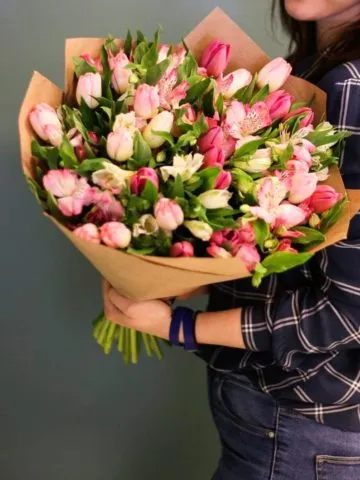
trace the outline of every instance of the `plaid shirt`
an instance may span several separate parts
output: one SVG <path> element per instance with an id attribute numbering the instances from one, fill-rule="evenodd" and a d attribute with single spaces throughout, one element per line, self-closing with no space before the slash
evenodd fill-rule
<path id="1" fill-rule="evenodd" d="M 217 370 L 245 373 L 254 384 L 264 392 L 275 397 L 281 405 L 288 406 L 318 422 L 347 430 L 360 431 L 360 212 L 352 219 L 348 239 L 317 253 L 306 265 L 282 274 L 268 277 L 258 289 L 253 288 L 249 279 L 215 285 L 211 287 L 209 310 L 216 311 L 242 307 L 242 331 L 246 350 L 223 347 L 202 347 L 199 355 L 207 361 L 209 366 Z M 360 60 L 338 66 L 328 73 L 318 85 L 328 93 L 328 120 L 340 130 L 348 130 L 353 134 L 348 141 L 340 163 L 344 183 L 347 188 L 360 189 Z M 302 77 L 311 78 L 311 69 Z"/>

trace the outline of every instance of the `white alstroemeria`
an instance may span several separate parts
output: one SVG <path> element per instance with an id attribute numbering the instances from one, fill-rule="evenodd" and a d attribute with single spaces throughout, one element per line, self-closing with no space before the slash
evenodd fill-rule
<path id="1" fill-rule="evenodd" d="M 110 190 L 114 193 L 120 193 L 126 184 L 126 181 L 136 172 L 124 170 L 113 164 L 114 163 L 103 161 L 103 169 L 95 171 L 92 175 L 92 179 L 93 183 L 97 185 L 106 190 Z"/>
<path id="2" fill-rule="evenodd" d="M 300 129 L 293 134 L 291 138 L 294 144 L 295 144 L 297 139 L 302 139 L 308 136 L 314 129 L 312 126 L 308 126 Z"/>
<path id="3" fill-rule="evenodd" d="M 329 176 L 329 169 L 330 168 L 326 167 L 321 170 L 316 172 L 315 173 L 317 177 L 320 182 L 327 180 Z"/>
<path id="4" fill-rule="evenodd" d="M 165 182 L 171 177 L 176 178 L 179 174 L 184 181 L 188 181 L 201 167 L 203 163 L 204 157 L 202 154 L 197 153 L 181 156 L 176 154 L 173 159 L 173 166 L 165 166 L 160 168 L 162 176 Z"/>
<path id="5" fill-rule="evenodd" d="M 115 121 L 113 127 L 113 131 L 115 132 L 120 128 L 124 128 L 128 130 L 132 133 L 133 133 L 137 130 L 136 123 L 136 118 L 135 113 L 136 112 L 132 111 L 128 113 L 121 113 L 119 114 L 115 117 Z"/>
<path id="6" fill-rule="evenodd" d="M 239 168 L 246 172 L 251 173 L 260 173 L 266 170 L 270 167 L 272 163 L 271 152 L 270 148 L 264 148 L 256 151 L 256 153 L 252 156 L 250 160 L 244 161 L 239 160 L 234 162 L 235 167 Z"/>
<path id="7" fill-rule="evenodd" d="M 136 238 L 142 235 L 150 236 L 158 232 L 159 228 L 159 226 L 155 218 L 155 217 L 150 214 L 145 214 L 140 217 L 138 222 L 133 225 L 133 236 Z"/>
<path id="8" fill-rule="evenodd" d="M 197 197 L 201 204 L 207 209 L 211 209 L 224 208 L 228 207 L 228 203 L 232 195 L 229 191 L 225 190 L 212 189 L 214 190 L 209 190 L 201 194 Z"/>
<path id="9" fill-rule="evenodd" d="M 191 232 L 193 236 L 203 241 L 209 241 L 213 233 L 213 230 L 210 225 L 202 221 L 194 220 L 190 220 L 192 221 L 188 221 L 184 222 L 184 226 Z"/>

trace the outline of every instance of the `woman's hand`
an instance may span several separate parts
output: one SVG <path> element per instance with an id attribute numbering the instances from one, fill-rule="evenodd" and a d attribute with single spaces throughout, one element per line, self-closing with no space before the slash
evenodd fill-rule
<path id="1" fill-rule="evenodd" d="M 117 324 L 143 332 L 151 334 L 161 338 L 168 339 L 171 319 L 171 306 L 162 300 L 140 301 L 131 300 L 121 295 L 105 280 L 103 280 L 103 290 L 104 312 L 107 319 Z"/>

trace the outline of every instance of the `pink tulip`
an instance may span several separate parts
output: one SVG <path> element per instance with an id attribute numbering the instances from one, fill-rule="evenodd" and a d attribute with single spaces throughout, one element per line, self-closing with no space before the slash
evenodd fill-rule
<path id="1" fill-rule="evenodd" d="M 205 152 L 204 157 L 204 161 L 203 166 L 206 167 L 221 167 L 223 166 L 225 161 L 225 157 L 224 153 L 222 149 L 215 146 L 214 146 Z"/>
<path id="2" fill-rule="evenodd" d="M 219 246 L 214 243 L 211 243 L 207 248 L 206 250 L 209 256 L 216 258 L 220 258 L 225 259 L 230 258 L 232 257 L 231 253 L 224 248 L 223 248 Z"/>
<path id="3" fill-rule="evenodd" d="M 200 59 L 199 66 L 207 69 L 207 73 L 211 76 L 218 77 L 224 72 L 228 63 L 230 54 L 230 45 L 222 43 L 216 40 L 213 40 L 204 51 Z"/>
<path id="4" fill-rule="evenodd" d="M 261 259 L 260 255 L 256 247 L 252 245 L 243 244 L 239 249 L 236 255 L 236 257 L 240 259 L 245 265 L 249 272 L 252 272 L 256 267 L 258 263 L 260 263 Z"/>
<path id="5" fill-rule="evenodd" d="M 181 107 L 186 109 L 182 117 L 182 121 L 185 123 L 192 125 L 196 122 L 196 113 L 193 107 L 189 104 L 185 105 L 184 105 Z"/>
<path id="6" fill-rule="evenodd" d="M 121 49 L 118 53 L 114 55 L 114 53 L 110 50 L 108 50 L 108 58 L 109 66 L 112 71 L 118 67 L 126 67 L 129 63 L 129 59 L 123 50 Z"/>
<path id="7" fill-rule="evenodd" d="M 219 125 L 220 119 L 217 113 L 212 118 L 210 117 L 205 117 L 206 122 L 209 130 L 213 128 L 214 127 L 218 127 Z"/>
<path id="8" fill-rule="evenodd" d="M 100 56 L 98 56 L 94 58 L 88 53 L 83 53 L 85 54 L 81 54 L 80 57 L 81 58 L 86 61 L 86 62 L 97 70 L 97 72 L 102 73 L 103 69 L 103 66 L 101 62 Z"/>
<path id="9" fill-rule="evenodd" d="M 109 134 L 107 140 L 107 152 L 110 158 L 119 162 L 125 161 L 129 159 L 133 154 L 134 148 L 134 142 L 132 133 L 127 129 L 121 126 L 117 131 Z"/>
<path id="10" fill-rule="evenodd" d="M 199 138 L 198 143 L 199 150 L 202 154 L 206 152 L 213 147 L 221 148 L 224 140 L 224 134 L 223 130 L 219 127 L 213 127 L 204 134 Z"/>
<path id="11" fill-rule="evenodd" d="M 63 132 L 61 123 L 54 108 L 49 105 L 45 103 L 41 103 L 33 107 L 29 115 L 29 121 L 33 129 L 38 136 L 43 140 L 53 145 L 54 146 L 59 147 L 62 141 L 63 136 Z"/>
<path id="12" fill-rule="evenodd" d="M 95 132 L 93 131 L 89 131 L 88 134 L 90 142 L 95 145 L 99 145 L 100 143 L 100 139 L 99 135 Z"/>
<path id="13" fill-rule="evenodd" d="M 100 227 L 100 233 L 101 241 L 106 245 L 112 248 L 118 248 L 123 249 L 128 247 L 131 241 L 131 233 L 129 229 L 122 223 L 118 222 L 108 222 Z"/>
<path id="14" fill-rule="evenodd" d="M 136 195 L 140 195 L 143 191 L 146 185 L 146 182 L 149 181 L 153 184 L 157 191 L 159 188 L 159 181 L 158 176 L 155 170 L 151 168 L 146 167 L 142 167 L 132 176 L 130 180 L 130 184 L 131 192 Z"/>
<path id="15" fill-rule="evenodd" d="M 135 94 L 134 103 L 134 110 L 136 115 L 143 118 L 148 119 L 153 118 L 158 112 L 160 101 L 158 91 L 156 87 L 150 86 L 146 84 L 141 84 L 136 90 Z"/>
<path id="16" fill-rule="evenodd" d="M 87 182 L 86 178 L 81 178 L 71 171 L 67 169 L 54 169 L 46 173 L 43 178 L 43 184 L 46 191 L 47 191 L 57 198 L 58 208 L 65 216 L 74 216 L 79 215 L 82 211 L 83 207 L 93 203 L 93 190 Z"/>
<path id="17" fill-rule="evenodd" d="M 298 253 L 298 251 L 294 248 L 291 245 L 291 240 L 289 239 L 284 239 L 280 241 L 279 245 L 276 250 L 277 252 L 281 252 Z"/>
<path id="18" fill-rule="evenodd" d="M 288 114 L 284 116 L 283 121 L 296 117 L 300 115 L 304 115 L 304 118 L 300 121 L 299 128 L 305 128 L 311 126 L 314 120 L 314 113 L 312 109 L 308 107 L 303 107 L 294 110 L 288 113 Z"/>
<path id="19" fill-rule="evenodd" d="M 193 257 L 194 255 L 194 250 L 193 246 L 190 242 L 186 241 L 181 241 L 183 242 L 177 242 L 171 247 L 170 254 L 171 257 Z"/>
<path id="20" fill-rule="evenodd" d="M 217 175 L 214 189 L 228 189 L 232 182 L 232 177 L 230 172 L 222 170 L 218 175 Z"/>
<path id="21" fill-rule="evenodd" d="M 82 98 L 88 106 L 92 109 L 96 108 L 98 105 L 98 101 L 95 99 L 101 97 L 102 93 L 102 81 L 100 73 L 92 73 L 88 72 L 80 76 L 78 80 L 76 91 L 76 98 L 79 106 Z"/>
<path id="22" fill-rule="evenodd" d="M 217 81 L 217 88 L 219 92 L 223 94 L 224 98 L 228 99 L 232 97 L 238 90 L 250 84 L 252 78 L 252 74 L 248 70 L 241 68 L 229 74 L 222 78 Z"/>
<path id="23" fill-rule="evenodd" d="M 316 173 L 298 173 L 291 177 L 291 183 L 290 192 L 288 198 L 291 203 L 298 204 L 302 202 L 313 194 L 316 188 L 318 180 Z"/>
<path id="24" fill-rule="evenodd" d="M 112 193 L 108 191 L 99 192 L 94 195 L 93 202 L 95 205 L 92 209 L 86 216 L 86 220 L 92 223 L 99 224 L 106 222 L 117 221 L 121 220 L 124 216 L 124 208 L 120 202 L 116 199 Z"/>
<path id="25" fill-rule="evenodd" d="M 184 221 L 184 214 L 180 206 L 173 200 L 166 198 L 161 198 L 155 205 L 154 210 L 154 214 L 160 228 L 162 228 L 165 230 L 176 230 Z"/>
<path id="26" fill-rule="evenodd" d="M 269 109 L 269 113 L 272 120 L 274 120 L 282 117 L 288 113 L 291 107 L 291 105 L 294 99 L 292 95 L 287 92 L 283 90 L 279 90 L 271 93 L 270 94 L 265 101 Z"/>
<path id="27" fill-rule="evenodd" d="M 256 240 L 255 233 L 253 225 L 250 223 L 244 223 L 244 225 L 241 225 L 239 229 L 238 230 L 239 234 L 239 238 L 242 244 L 243 243 L 250 244 L 254 244 L 255 246 Z"/>
<path id="28" fill-rule="evenodd" d="M 267 64 L 262 68 L 258 74 L 257 81 L 258 86 L 262 88 L 268 85 L 271 93 L 275 91 L 282 87 L 290 75 L 292 69 L 291 65 L 282 58 L 279 57 L 274 59 Z"/>
<path id="29" fill-rule="evenodd" d="M 100 235 L 97 226 L 91 223 L 87 223 L 75 229 L 73 232 L 76 236 L 83 240 L 98 244 L 100 243 Z"/>
<path id="30" fill-rule="evenodd" d="M 236 142 L 237 142 L 235 138 L 233 138 L 225 133 L 225 136 L 224 141 L 222 147 L 222 149 L 224 153 L 225 159 L 227 159 L 231 157 L 235 151 L 236 149 Z"/>
<path id="31" fill-rule="evenodd" d="M 317 214 L 323 213 L 333 207 L 336 203 L 340 201 L 343 195 L 339 193 L 332 187 L 327 185 L 318 185 L 315 191 L 311 197 L 309 203 L 309 207 Z"/>
<path id="32" fill-rule="evenodd" d="M 245 244 L 255 244 L 255 235 L 252 226 L 248 224 L 248 226 L 241 227 L 240 229 L 225 229 L 221 231 L 214 232 L 211 237 L 210 242 L 215 245 L 222 247 L 231 252 L 232 255 L 235 256 L 240 247 Z"/>
<path id="33" fill-rule="evenodd" d="M 89 157 L 86 149 L 84 145 L 77 145 L 74 150 L 77 158 L 81 162 Z"/>
<path id="34" fill-rule="evenodd" d="M 130 82 L 131 70 L 126 68 L 120 64 L 117 64 L 114 69 L 112 73 L 111 82 L 114 89 L 117 93 L 121 94 L 125 93 L 129 86 Z"/>

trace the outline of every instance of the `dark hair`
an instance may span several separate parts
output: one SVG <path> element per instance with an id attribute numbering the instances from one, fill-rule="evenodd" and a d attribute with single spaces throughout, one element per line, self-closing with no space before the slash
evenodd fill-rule
<path id="1" fill-rule="evenodd" d="M 288 59 L 290 63 L 295 64 L 306 57 L 316 53 L 316 24 L 312 21 L 299 21 L 291 17 L 287 12 L 285 6 L 285 0 L 273 0 L 272 13 L 274 20 L 279 7 L 280 18 L 286 32 L 290 35 L 289 54 Z M 321 62 L 312 76 L 313 81 L 319 80 L 324 74 L 333 68 L 345 62 L 355 60 L 360 58 L 360 19 L 356 19 L 353 23 L 347 25 L 338 35 L 334 35 L 334 40 L 324 54 Z"/>

